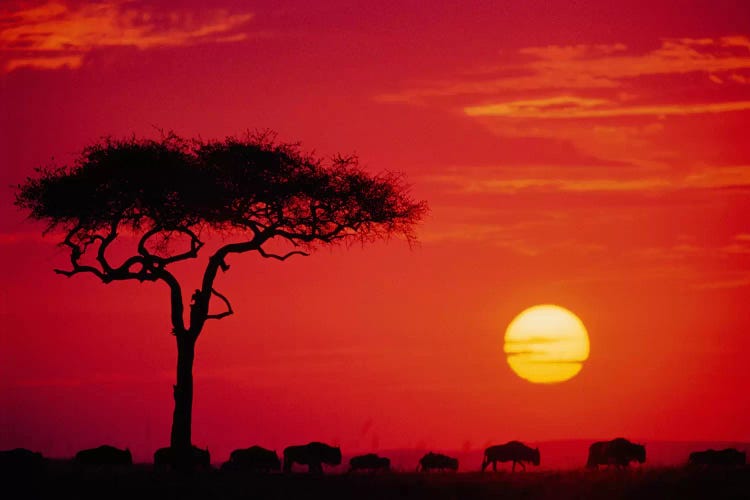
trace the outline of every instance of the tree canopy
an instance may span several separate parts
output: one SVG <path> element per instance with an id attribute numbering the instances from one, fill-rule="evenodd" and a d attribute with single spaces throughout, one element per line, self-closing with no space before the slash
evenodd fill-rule
<path id="1" fill-rule="evenodd" d="M 276 142 L 270 133 L 239 138 L 233 137 L 214 141 L 190 140 L 169 133 L 160 139 L 105 139 L 85 148 L 71 166 L 40 168 L 19 187 L 16 196 L 16 205 L 29 211 L 31 218 L 47 222 L 47 229 L 62 228 L 67 234 L 64 244 L 71 248 L 72 270 L 60 273 L 92 272 L 105 281 L 133 278 L 152 281 L 167 264 L 196 256 L 203 243 L 198 236 L 203 228 L 250 235 L 245 248 L 233 247 L 229 251 L 256 250 L 265 256 L 280 258 L 305 253 L 302 249 L 282 256 L 265 252 L 262 245 L 270 239 L 281 238 L 307 250 L 319 244 L 356 238 L 367 240 L 398 234 L 414 239 L 413 226 L 425 215 L 426 203 L 412 200 L 400 176 L 389 172 L 371 176 L 360 167 L 355 156 L 338 156 L 327 161 L 302 151 L 298 145 Z M 122 228 L 143 235 L 136 255 L 117 268 L 107 264 L 103 252 Z M 175 232 L 191 238 L 191 251 L 166 256 L 150 253 L 147 243 L 155 236 L 166 237 Z M 94 242 L 100 242 L 98 261 L 102 269 L 80 265 L 79 259 Z"/>
<path id="2" fill-rule="evenodd" d="M 16 205 L 29 211 L 32 218 L 48 222 L 50 228 L 61 226 L 67 230 L 75 229 L 83 234 L 110 229 L 113 224 L 137 230 L 144 228 L 168 231 L 207 225 L 214 229 L 259 231 L 270 230 L 294 242 L 330 241 L 353 236 L 370 238 L 398 232 L 411 239 L 413 225 L 425 212 L 425 204 L 410 199 L 398 175 L 388 173 L 371 176 L 360 168 L 355 156 L 338 156 L 328 162 L 304 152 L 295 144 L 277 143 L 265 133 L 242 139 L 230 137 L 220 141 L 187 140 L 171 134 L 157 140 L 132 138 L 121 140 L 107 138 L 86 148 L 72 166 L 41 168 L 17 190 Z"/>

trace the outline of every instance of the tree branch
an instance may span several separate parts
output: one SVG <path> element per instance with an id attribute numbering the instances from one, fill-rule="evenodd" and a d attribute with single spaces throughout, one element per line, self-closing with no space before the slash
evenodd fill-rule
<path id="1" fill-rule="evenodd" d="M 165 266 L 172 263 L 198 257 L 198 251 L 205 245 L 193 231 L 186 227 L 181 226 L 168 232 L 176 232 L 184 234 L 190 237 L 190 250 L 167 257 L 163 257 L 153 254 L 146 249 L 146 244 L 149 239 L 157 234 L 166 231 L 158 226 L 146 232 L 140 240 L 138 244 L 138 252 L 149 261 L 154 263 L 161 267 Z"/>
<path id="2" fill-rule="evenodd" d="M 102 273 L 97 269 L 91 266 L 85 266 L 75 265 L 73 269 L 68 271 L 60 269 L 54 269 L 53 271 L 58 274 L 68 277 L 72 277 L 73 275 L 86 272 L 91 273 L 95 275 L 101 280 L 106 283 L 107 281 Z"/>
<path id="3" fill-rule="evenodd" d="M 258 249 L 264 242 L 272 236 L 268 230 L 260 232 L 255 232 L 254 237 L 248 241 L 228 244 L 222 247 L 211 256 L 204 272 L 201 288 L 197 290 L 193 297 L 193 302 L 191 305 L 189 330 L 195 336 L 199 335 L 206 320 L 209 319 L 208 309 L 211 295 L 216 293 L 213 288 L 213 284 L 219 269 L 225 271 L 229 269 L 225 259 L 228 254 L 233 253 L 242 253 Z"/>
<path id="4" fill-rule="evenodd" d="M 273 258 L 278 260 L 283 261 L 292 256 L 297 255 L 305 256 L 309 256 L 309 253 L 302 251 L 292 251 L 286 254 L 282 255 L 275 254 L 266 252 L 262 247 L 258 247 L 259 254 L 265 258 Z"/>
<path id="5" fill-rule="evenodd" d="M 227 310 L 221 313 L 217 314 L 208 314 L 205 319 L 214 319 L 218 320 L 230 315 L 234 313 L 230 303 L 226 297 L 212 288 L 211 293 L 216 296 L 223 301 L 227 308 Z"/>
<path id="6" fill-rule="evenodd" d="M 100 245 L 97 254 L 97 260 L 100 264 L 105 275 L 110 274 L 113 270 L 106 259 L 105 253 L 107 248 L 117 235 L 116 229 L 119 222 L 118 220 L 113 220 L 110 226 L 109 232 L 107 236 L 95 235 L 97 234 L 91 236 L 91 241 L 100 240 Z"/>
<path id="7" fill-rule="evenodd" d="M 93 266 L 83 265 L 79 264 L 79 260 L 82 256 L 87 246 L 94 239 L 91 239 L 87 242 L 83 243 L 83 245 L 73 242 L 73 238 L 82 227 L 79 225 L 70 230 L 62 243 L 70 248 L 70 258 L 72 269 L 68 271 L 58 269 L 54 269 L 54 273 L 63 275 L 67 277 L 71 277 L 76 274 L 83 273 L 92 273 L 105 283 L 109 282 L 103 272 Z"/>
<path id="8" fill-rule="evenodd" d="M 93 234 L 78 236 L 83 228 L 79 225 L 70 230 L 62 243 L 70 248 L 71 270 L 54 269 L 55 273 L 68 277 L 82 273 L 90 273 L 95 275 L 105 284 L 115 281 L 122 281 L 130 279 L 136 279 L 140 281 L 153 281 L 162 280 L 170 287 L 171 297 L 171 317 L 174 333 L 178 335 L 185 332 L 185 328 L 183 316 L 184 308 L 181 288 L 178 281 L 172 274 L 162 267 L 154 264 L 147 255 L 136 255 L 129 258 L 118 267 L 114 267 L 106 260 L 106 250 L 109 245 L 117 236 L 117 221 L 113 222 L 107 235 Z M 100 265 L 102 269 L 89 265 L 83 265 L 78 262 L 89 247 L 94 241 L 99 241 L 100 245 L 97 251 L 96 260 Z M 195 243 L 190 246 L 192 251 L 196 251 L 201 247 Z M 136 271 L 131 271 L 132 267 L 140 264 L 141 268 Z"/>
<path id="9" fill-rule="evenodd" d="M 351 225 L 342 223 L 337 225 L 332 229 L 325 232 L 299 233 L 281 229 L 274 229 L 274 236 L 280 236 L 290 241 L 295 244 L 299 241 L 306 243 L 310 243 L 317 240 L 327 243 L 340 238 L 344 238 L 349 235 L 345 230 L 350 229 L 354 229 Z"/>

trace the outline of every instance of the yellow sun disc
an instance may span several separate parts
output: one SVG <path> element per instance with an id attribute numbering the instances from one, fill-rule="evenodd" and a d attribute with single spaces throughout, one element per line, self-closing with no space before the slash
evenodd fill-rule
<path id="1" fill-rule="evenodd" d="M 520 377 L 534 383 L 556 383 L 566 381 L 577 375 L 581 371 L 584 361 L 589 357 L 589 340 L 587 331 L 583 323 L 574 313 L 560 306 L 547 304 L 534 306 L 523 311 L 511 322 L 505 333 L 504 351 L 510 368 Z"/>

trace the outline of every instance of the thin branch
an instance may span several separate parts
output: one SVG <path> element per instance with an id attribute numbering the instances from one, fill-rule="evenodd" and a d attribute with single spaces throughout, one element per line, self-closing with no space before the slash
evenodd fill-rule
<path id="1" fill-rule="evenodd" d="M 54 269 L 53 271 L 58 274 L 68 277 L 72 277 L 74 275 L 87 272 L 95 275 L 106 284 L 107 280 L 101 271 L 91 266 L 85 266 L 75 265 L 73 269 L 68 271 L 60 269 Z"/>
<path id="2" fill-rule="evenodd" d="M 118 267 L 113 268 L 106 259 L 106 250 L 108 246 L 117 236 L 116 227 L 117 223 L 113 222 L 107 235 L 103 236 L 98 234 L 87 235 L 76 238 L 83 228 L 79 225 L 69 231 L 63 243 L 70 248 L 71 270 L 55 269 L 55 273 L 70 277 L 76 274 L 85 273 L 93 274 L 106 284 L 115 281 L 134 279 L 141 281 L 153 281 L 162 280 L 170 287 L 171 297 L 172 323 L 176 334 L 182 334 L 185 330 L 184 321 L 182 317 L 184 308 L 180 285 L 174 276 L 162 267 L 155 266 L 153 261 L 149 261 L 148 256 L 136 255 L 131 257 Z M 96 258 L 102 269 L 89 265 L 83 265 L 78 262 L 89 246 L 96 241 L 100 242 Z M 132 266 L 141 265 L 140 269 L 136 271 L 131 271 Z M 197 251 L 198 246 L 194 244 L 191 249 Z"/>
<path id="3" fill-rule="evenodd" d="M 290 241 L 294 244 L 298 241 L 309 243 L 317 240 L 327 243 L 337 239 L 344 238 L 351 235 L 343 231 L 353 228 L 348 224 L 337 224 L 336 227 L 327 232 L 307 233 L 298 233 L 280 229 L 274 229 L 274 236 L 280 236 Z"/>
<path id="4" fill-rule="evenodd" d="M 102 271 L 106 274 L 110 274 L 113 270 L 106 259 L 105 253 L 107 248 L 117 235 L 116 229 L 119 222 L 118 220 L 113 220 L 110 226 L 110 230 L 106 237 L 99 235 L 91 235 L 91 241 L 97 240 L 97 239 L 101 241 L 97 254 L 97 260 L 102 267 Z"/>
<path id="5" fill-rule="evenodd" d="M 83 243 L 83 248 L 78 244 L 73 242 L 73 238 L 82 227 L 79 225 L 69 231 L 62 243 L 70 248 L 70 258 L 72 269 L 68 271 L 59 269 L 54 270 L 55 273 L 63 275 L 67 277 L 71 277 L 76 274 L 83 273 L 89 273 L 93 274 L 106 283 L 108 282 L 104 273 L 98 269 L 92 266 L 84 265 L 79 264 L 79 260 L 85 251 L 86 248 L 91 241 Z"/>
<path id="6" fill-rule="evenodd" d="M 208 314 L 205 319 L 214 319 L 218 320 L 230 315 L 234 313 L 230 303 L 226 297 L 212 288 L 211 293 L 216 296 L 223 301 L 227 308 L 227 310 L 221 313 L 215 314 Z"/>
<path id="7" fill-rule="evenodd" d="M 248 218 L 240 220 L 240 226 L 248 228 L 253 232 L 254 237 L 257 237 L 261 235 L 262 231 L 267 228 L 258 221 L 252 220 Z"/>
<path id="8" fill-rule="evenodd" d="M 162 231 L 160 227 L 156 226 L 151 229 L 145 233 L 141 238 L 138 244 L 138 252 L 145 256 L 151 256 L 150 251 L 149 253 L 145 246 L 148 239 Z"/>
<path id="9" fill-rule="evenodd" d="M 182 226 L 169 231 L 184 234 L 190 236 L 190 250 L 167 257 L 163 257 L 153 254 L 146 249 L 146 244 L 149 239 L 157 234 L 166 231 L 158 226 L 146 232 L 140 240 L 138 244 L 138 252 L 150 261 L 162 267 L 172 263 L 198 257 L 198 251 L 205 245 L 193 231 L 186 227 Z"/>
<path id="10" fill-rule="evenodd" d="M 146 281 L 155 281 L 159 278 L 154 274 L 154 268 L 140 255 L 133 256 L 127 259 L 119 267 L 114 267 L 107 261 L 106 254 L 106 248 L 113 242 L 117 235 L 117 221 L 112 223 L 108 236 L 92 235 L 91 240 L 93 241 L 97 239 L 101 241 L 97 254 L 97 260 L 100 264 L 105 278 L 105 283 L 117 280 L 122 280 L 135 279 L 141 282 Z M 140 265 L 141 269 L 135 272 L 130 269 L 136 265 Z"/>
<path id="11" fill-rule="evenodd" d="M 311 254 L 303 251 L 292 251 L 286 254 L 282 255 L 275 254 L 266 252 L 262 247 L 258 247 L 259 254 L 265 258 L 271 258 L 276 259 L 280 261 L 283 261 L 290 257 L 295 255 L 308 256 Z"/>

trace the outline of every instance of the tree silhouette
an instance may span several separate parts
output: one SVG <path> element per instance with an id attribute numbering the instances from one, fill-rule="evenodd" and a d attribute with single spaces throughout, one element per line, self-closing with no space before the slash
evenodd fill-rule
<path id="1" fill-rule="evenodd" d="M 17 189 L 15 205 L 30 212 L 30 218 L 47 222 L 46 233 L 57 228 L 65 235 L 61 245 L 69 249 L 71 268 L 54 272 L 69 277 L 79 274 L 92 274 L 105 283 L 124 280 L 163 282 L 169 287 L 172 331 L 177 343 L 177 375 L 173 388 L 174 408 L 170 443 L 177 467 L 190 467 L 193 384 L 192 372 L 195 343 L 208 320 L 219 320 L 234 313 L 230 301 L 213 287 L 218 271 L 228 271 L 228 256 L 254 251 L 266 258 L 284 260 L 295 255 L 308 255 L 315 247 L 356 240 L 365 242 L 400 234 L 413 241 L 413 229 L 427 211 L 426 202 L 412 200 L 399 175 L 388 173 L 370 175 L 359 167 L 356 157 L 336 157 L 327 162 L 301 151 L 297 145 L 277 142 L 272 134 L 264 133 L 241 138 L 230 137 L 219 141 L 187 140 L 170 133 L 157 140 L 132 138 L 121 140 L 103 139 L 83 149 L 71 166 L 40 168 Z M 192 294 L 187 323 L 181 284 L 168 267 L 176 263 L 197 258 L 204 245 L 203 234 L 235 238 L 219 247 L 208 259 L 199 288 Z M 114 263 L 111 247 L 117 239 L 135 241 L 133 254 Z M 287 243 L 287 253 L 274 253 L 266 247 L 273 240 Z M 224 307 L 224 312 L 208 312 L 212 296 Z"/>

